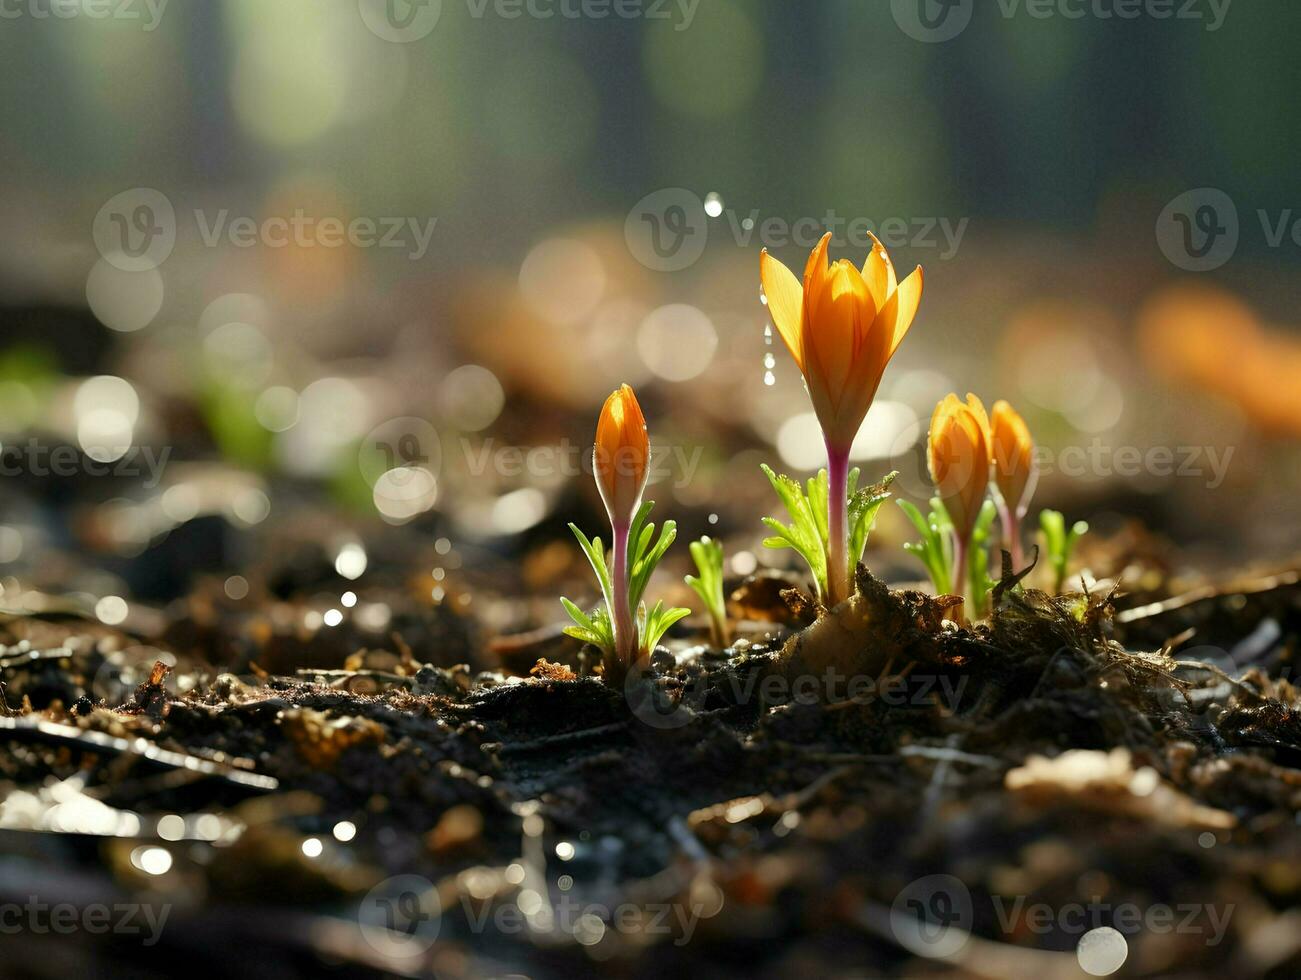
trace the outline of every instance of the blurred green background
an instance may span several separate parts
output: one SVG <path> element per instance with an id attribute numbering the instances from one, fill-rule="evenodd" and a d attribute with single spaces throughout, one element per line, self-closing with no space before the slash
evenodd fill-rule
<path id="1" fill-rule="evenodd" d="M 916 462 L 932 404 L 950 389 L 1013 401 L 1046 449 L 1100 446 L 1088 473 L 1045 472 L 1039 499 L 1114 529 L 1133 516 L 1179 541 L 1188 556 L 1278 557 L 1295 541 L 1301 375 L 1295 315 L 1301 247 L 1288 233 L 1298 197 L 1300 7 L 1287 2 L 1146 4 L 1130 19 L 1109 3 L 975 3 L 958 35 L 936 44 L 911 36 L 908 16 L 943 13 L 936 1 L 791 3 L 774 0 L 349 2 L 7 0 L 0 18 L 0 436 L 12 457 L 0 555 L 10 573 L 57 579 L 61 551 L 95 555 L 114 575 L 205 515 L 244 531 L 318 519 L 305 533 L 338 543 L 340 530 L 415 525 L 504 554 L 595 504 L 581 473 L 554 462 L 517 471 L 496 450 L 589 444 L 601 397 L 622 380 L 639 387 L 655 442 L 699 461 L 658 491 L 692 535 L 713 527 L 761 562 L 759 515 L 771 505 L 758 461 L 806 472 L 821 463 L 805 393 L 758 300 L 758 250 L 765 244 L 798 270 L 828 211 L 883 234 L 900 269 L 925 265 L 928 284 L 917 323 L 889 373 L 857 455 L 869 472 L 901 468 L 900 493 L 919 500 L 929 492 Z M 1204 272 L 1171 258 L 1158 229 L 1182 196 L 1210 187 L 1237 207 L 1233 254 Z M 1117 449 L 1227 450 L 1223 473 L 1116 473 Z M 32 439 L 108 464 L 135 459 L 140 473 L 101 477 L 80 464 L 68 479 L 35 473 Z M 175 560 L 225 573 L 257 551 L 231 549 L 224 531 Z M 122 257 L 110 241 L 161 228 L 175 237 L 164 253 Z M 102 586 L 168 596 L 187 574 L 140 575 Z M 646 249 L 654 220 L 688 249 L 667 257 Z M 325 245 L 321 221 L 372 235 Z M 861 263 L 865 247 L 838 237 L 832 251 Z M 886 523 L 881 540 L 894 551 L 904 528 Z M 285 241 L 296 213 L 315 230 Z M 141 453 L 167 456 L 152 480 Z"/>

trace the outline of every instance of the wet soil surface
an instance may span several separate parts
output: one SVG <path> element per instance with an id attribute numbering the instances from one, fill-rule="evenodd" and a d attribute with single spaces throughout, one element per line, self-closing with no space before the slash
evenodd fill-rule
<path id="1" fill-rule="evenodd" d="M 337 635 L 329 652 L 289 632 L 233 626 L 218 613 L 181 606 L 148 629 L 126 632 L 62 615 L 12 616 L 0 625 L 4 715 L 0 720 L 0 900 L 29 926 L 5 936 L 6 977 L 223 975 L 237 962 L 243 976 L 636 976 L 945 975 L 1066 977 L 1124 956 L 1118 975 L 1292 976 L 1301 968 L 1301 700 L 1289 681 L 1301 632 L 1301 585 L 1293 571 L 1140 606 L 1110 595 L 1051 597 L 1032 590 L 1001 590 L 990 624 L 958 628 L 945 601 L 887 588 L 863 573 L 858 597 L 805 629 L 774 623 L 724 651 L 682 642 L 616 688 L 587 671 L 588 661 L 549 633 L 512 646 L 512 658 L 538 661 L 529 677 L 490 672 L 473 626 L 449 614 L 417 617 L 391 643 L 369 646 Z M 106 906 L 124 921 L 92 930 L 83 910 Z M 75 910 L 75 927 L 46 923 L 56 905 Z"/>

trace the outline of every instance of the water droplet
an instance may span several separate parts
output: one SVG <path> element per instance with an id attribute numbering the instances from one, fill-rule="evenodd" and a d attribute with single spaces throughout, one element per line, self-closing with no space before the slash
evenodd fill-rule
<path id="1" fill-rule="evenodd" d="M 706 196 L 704 202 L 704 211 L 710 217 L 717 217 L 722 214 L 724 205 L 721 196 L 716 192 L 711 191 Z"/>
<path id="2" fill-rule="evenodd" d="M 775 385 L 775 374 L 771 371 L 766 371 L 764 377 L 764 384 L 767 386 L 771 386 Z"/>
<path id="3" fill-rule="evenodd" d="M 1101 927 L 1090 930 L 1080 939 L 1077 949 L 1077 960 L 1081 968 L 1087 973 L 1093 976 L 1107 976 L 1117 971 L 1124 963 L 1128 955 L 1128 944 L 1123 934 L 1111 927 Z"/>
<path id="4" fill-rule="evenodd" d="M 764 367 L 768 369 L 775 367 L 775 357 L 771 352 L 765 353 L 763 360 Z"/>

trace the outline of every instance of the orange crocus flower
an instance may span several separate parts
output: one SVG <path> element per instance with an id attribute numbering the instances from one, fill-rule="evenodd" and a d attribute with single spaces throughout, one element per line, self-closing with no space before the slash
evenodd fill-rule
<path id="1" fill-rule="evenodd" d="M 611 522 L 613 551 L 610 573 L 611 585 L 610 610 L 617 658 L 623 666 L 634 662 L 638 646 L 637 629 L 629 599 L 628 551 L 630 527 L 638 509 L 648 479 L 650 451 L 648 433 L 643 413 L 631 387 L 624 383 L 607 398 L 599 417 L 593 454 L 594 477 Z"/>
<path id="2" fill-rule="evenodd" d="M 965 404 L 952 393 L 938 403 L 932 418 L 928 441 L 928 461 L 931 477 L 954 527 L 953 586 L 965 594 L 967 547 L 986 495 L 990 476 L 990 425 L 982 403 L 974 394 L 968 394 Z"/>
<path id="3" fill-rule="evenodd" d="M 1036 475 L 1034 456 L 1034 443 L 1026 423 L 1007 401 L 999 400 L 993 407 L 990 425 L 990 439 L 994 477 L 1001 496 L 1000 511 L 1005 546 L 1010 552 L 1014 567 L 1020 567 L 1022 559 L 1019 526 L 1027 511 L 1033 494 Z"/>
<path id="4" fill-rule="evenodd" d="M 887 251 L 873 235 L 873 248 L 860 270 L 844 258 L 828 265 L 829 232 L 814 248 L 807 263 L 802 284 L 786 266 L 763 250 L 760 257 L 761 281 L 772 320 L 804 376 L 816 412 L 829 447 L 848 451 L 874 398 L 885 369 L 913 322 L 923 292 L 923 273 L 920 265 L 900 284 Z"/>
<path id="5" fill-rule="evenodd" d="M 824 235 L 807 260 L 802 284 L 786 266 L 763 250 L 760 257 L 761 282 L 771 318 L 803 376 L 824 436 L 828 457 L 828 598 L 831 606 L 849 596 L 848 524 L 846 494 L 849 450 L 876 395 L 885 369 L 913 322 L 923 291 L 923 273 L 919 266 L 901 283 L 886 250 L 873 235 L 873 246 L 861 270 L 845 259 L 828 264 L 829 233 Z"/>
<path id="6" fill-rule="evenodd" d="M 595 479 L 613 527 L 630 525 L 640 502 L 648 478 L 650 449 L 646 422 L 632 388 L 624 383 L 607 398 L 599 418 L 593 457 Z"/>

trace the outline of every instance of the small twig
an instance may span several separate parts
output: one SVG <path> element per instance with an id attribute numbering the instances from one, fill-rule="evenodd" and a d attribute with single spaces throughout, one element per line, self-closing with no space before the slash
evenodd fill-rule
<path id="1" fill-rule="evenodd" d="M 629 723 L 625 720 L 593 728 L 572 732 L 543 736 L 523 742 L 502 743 L 499 754 L 511 754 L 527 752 L 540 751 L 578 742 L 582 742 L 626 728 Z"/>
<path id="2" fill-rule="evenodd" d="M 218 778 L 245 788 L 262 791 L 273 791 L 279 788 L 279 781 L 273 777 L 227 768 L 189 754 L 163 749 L 143 738 L 127 739 L 25 716 L 21 718 L 0 718 L 0 734 L 6 733 L 11 737 L 26 737 L 96 753 L 124 756 L 137 756 L 153 764 L 173 770 L 191 772 L 202 777 Z"/>

